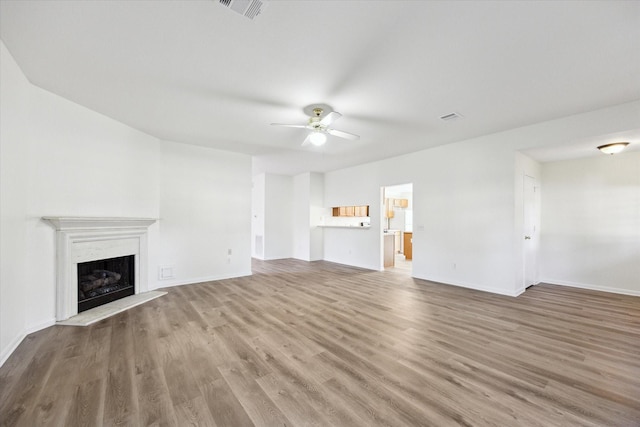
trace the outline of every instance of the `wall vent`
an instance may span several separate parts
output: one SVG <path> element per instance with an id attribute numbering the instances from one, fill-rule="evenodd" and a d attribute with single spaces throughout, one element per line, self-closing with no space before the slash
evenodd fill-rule
<path id="1" fill-rule="evenodd" d="M 265 0 L 218 0 L 220 4 L 221 4 L 242 15 L 252 20 L 261 13 L 265 5 Z"/>
<path id="2" fill-rule="evenodd" d="M 446 121 L 450 121 L 457 120 L 463 118 L 463 116 L 458 113 L 454 112 L 447 114 L 440 116 L 440 119 Z"/>

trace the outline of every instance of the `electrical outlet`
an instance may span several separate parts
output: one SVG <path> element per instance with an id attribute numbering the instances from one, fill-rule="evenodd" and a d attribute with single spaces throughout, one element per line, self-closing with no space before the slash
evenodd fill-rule
<path id="1" fill-rule="evenodd" d="M 228 255 L 232 255 L 232 249 L 230 249 L 232 248 L 228 249 Z"/>

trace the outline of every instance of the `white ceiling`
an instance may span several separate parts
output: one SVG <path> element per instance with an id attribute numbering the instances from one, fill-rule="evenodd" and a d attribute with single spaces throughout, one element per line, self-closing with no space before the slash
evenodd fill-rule
<path id="1" fill-rule="evenodd" d="M 31 83 L 162 139 L 254 154 L 254 171 L 292 174 L 307 171 L 326 171 L 504 130 L 640 99 L 640 1 L 543 2 L 336 1 L 273 1 L 252 21 L 213 1 L 0 1 L 0 36 Z M 361 141 L 353 142 L 331 137 L 325 147 L 300 147 L 305 130 L 269 126 L 270 122 L 305 123 L 304 106 L 325 102 L 344 115 L 333 127 L 361 135 Z M 529 154 L 544 161 L 585 155 L 587 144 L 600 144 L 596 140 L 568 142 L 556 156 L 553 149 L 529 150 Z M 444 123 L 439 116 L 456 111 L 465 119 Z M 625 133 L 640 144 L 640 129 Z"/>

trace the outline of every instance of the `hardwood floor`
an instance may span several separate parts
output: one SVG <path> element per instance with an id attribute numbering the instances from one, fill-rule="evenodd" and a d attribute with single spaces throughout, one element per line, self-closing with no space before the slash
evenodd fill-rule
<path id="1" fill-rule="evenodd" d="M 412 260 L 407 260 L 403 254 L 395 254 L 394 266 L 392 268 L 394 272 L 402 273 L 406 275 L 411 276 L 412 272 Z M 385 268 L 386 271 L 391 268 Z"/>
<path id="2" fill-rule="evenodd" d="M 54 326 L 28 336 L 0 370 L 0 424 L 11 426 L 110 426 L 114 425 L 293 426 L 321 425 L 342 426 L 452 426 L 640 426 L 640 298 L 539 284 L 516 299 L 413 279 L 402 272 L 376 272 L 327 263 L 286 260 L 266 262 L 254 261 L 254 276 L 165 289 L 169 294 L 87 327 Z"/>

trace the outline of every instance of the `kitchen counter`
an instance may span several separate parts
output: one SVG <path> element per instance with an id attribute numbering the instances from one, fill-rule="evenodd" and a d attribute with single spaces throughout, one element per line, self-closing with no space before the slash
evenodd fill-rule
<path id="1" fill-rule="evenodd" d="M 383 237 L 389 236 L 393 236 L 394 238 L 394 253 L 400 253 L 403 251 L 403 247 L 402 236 L 403 232 L 401 230 L 395 229 L 390 229 L 383 232 Z"/>

